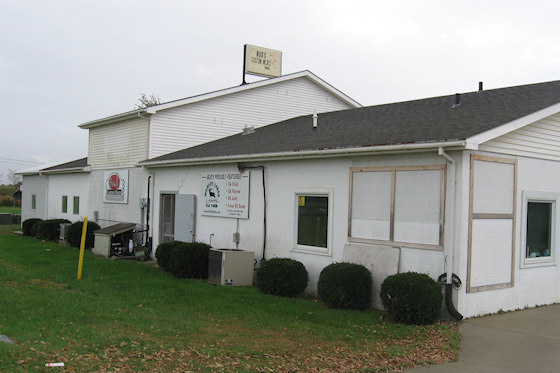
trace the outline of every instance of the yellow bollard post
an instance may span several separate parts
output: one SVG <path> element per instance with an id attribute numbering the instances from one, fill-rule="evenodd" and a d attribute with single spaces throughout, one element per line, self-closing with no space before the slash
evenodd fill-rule
<path id="1" fill-rule="evenodd" d="M 77 280 L 81 280 L 83 264 L 83 260 L 84 254 L 86 235 L 87 229 L 87 217 L 88 216 L 84 217 L 82 232 L 80 248 L 79 261 L 78 267 Z"/>

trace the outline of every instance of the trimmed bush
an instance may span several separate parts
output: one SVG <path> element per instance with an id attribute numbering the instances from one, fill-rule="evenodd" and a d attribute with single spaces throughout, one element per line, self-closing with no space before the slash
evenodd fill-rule
<path id="1" fill-rule="evenodd" d="M 407 324 L 431 324 L 438 320 L 441 314 L 442 302 L 442 286 L 426 274 L 411 272 L 392 275 L 386 278 L 383 282 L 381 288 L 380 295 L 382 302 L 390 317 L 397 322 Z"/>
<path id="2" fill-rule="evenodd" d="M 191 243 L 180 243 L 171 250 L 169 261 L 169 270 L 175 277 L 182 278 L 193 278 L 208 279 L 208 265 L 209 251 L 211 246 L 205 243 L 199 242 L 193 242 Z"/>
<path id="3" fill-rule="evenodd" d="M 327 306 L 331 308 L 354 309 L 366 310 L 370 305 L 372 293 L 372 274 L 365 266 L 358 264 L 344 262 L 340 263 L 334 263 L 324 268 L 320 273 L 318 285 L 318 293 L 320 297 Z"/>
<path id="4" fill-rule="evenodd" d="M 35 234 L 32 233 L 32 231 L 33 227 L 39 222 L 44 220 L 37 218 L 26 219 L 22 224 L 22 227 L 23 235 L 28 236 L 35 236 L 36 234 L 36 227 L 35 230 Z"/>
<path id="5" fill-rule="evenodd" d="M 263 293 L 287 297 L 295 297 L 302 293 L 307 286 L 309 277 L 306 268 L 301 262 L 287 258 L 273 258 L 263 262 L 257 272 L 256 284 L 258 289 Z"/>
<path id="6" fill-rule="evenodd" d="M 67 230 L 66 235 L 67 240 L 69 245 L 74 247 L 79 248 L 81 244 L 81 238 L 83 226 L 83 221 L 79 221 L 70 225 Z M 94 246 L 94 232 L 100 229 L 100 226 L 94 222 L 88 221 L 87 223 L 87 227 L 85 245 L 86 250 Z"/>
<path id="7" fill-rule="evenodd" d="M 37 225 L 37 236 L 38 238 L 50 241 L 58 240 L 60 233 L 60 223 L 70 223 L 70 221 L 66 219 L 49 219 L 39 222 Z"/>
<path id="8" fill-rule="evenodd" d="M 170 258 L 172 250 L 177 246 L 185 242 L 177 241 L 170 241 L 172 242 L 167 242 L 159 244 L 156 250 L 155 255 L 158 265 L 162 270 L 166 271 L 170 271 Z"/>

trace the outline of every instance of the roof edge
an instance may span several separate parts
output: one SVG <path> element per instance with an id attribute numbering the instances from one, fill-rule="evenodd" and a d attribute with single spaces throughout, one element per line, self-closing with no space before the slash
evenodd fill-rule
<path id="1" fill-rule="evenodd" d="M 148 107 L 130 112 L 123 113 L 83 123 L 78 125 L 78 127 L 84 129 L 88 129 L 110 124 L 116 123 L 131 119 L 140 118 L 146 119 L 142 114 L 151 114 L 147 111 Z"/>
<path id="2" fill-rule="evenodd" d="M 316 84 L 327 90 L 349 105 L 355 108 L 362 107 L 362 105 L 331 85 L 308 70 L 298 72 L 289 74 L 274 78 L 269 78 L 246 84 L 223 89 L 194 96 L 177 100 L 162 104 L 146 108 L 147 113 L 154 114 L 161 110 L 172 108 L 183 105 L 210 99 L 235 93 L 246 90 L 253 89 L 269 85 L 304 77 L 312 81 Z"/>
<path id="3" fill-rule="evenodd" d="M 340 156 L 346 156 L 363 155 L 385 153 L 393 153 L 413 151 L 421 151 L 438 150 L 443 147 L 447 150 L 468 149 L 476 150 L 477 146 L 467 141 L 461 140 L 457 141 L 425 143 L 401 144 L 335 149 L 281 152 L 256 154 L 246 154 L 231 156 L 222 156 L 159 161 L 148 161 L 139 162 L 138 165 L 147 168 L 154 168 L 184 166 L 194 165 L 226 163 L 256 161 L 269 161 L 299 159 L 320 158 Z"/>

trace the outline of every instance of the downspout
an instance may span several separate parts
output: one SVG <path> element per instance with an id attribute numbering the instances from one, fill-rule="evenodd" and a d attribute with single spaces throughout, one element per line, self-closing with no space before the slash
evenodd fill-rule
<path id="1" fill-rule="evenodd" d="M 151 202 L 150 195 L 150 182 L 152 178 L 151 174 L 149 177 L 148 175 L 147 186 L 147 191 L 146 212 L 146 237 L 145 244 L 150 250 L 151 252 L 152 248 L 152 238 L 150 235 L 150 206 Z"/>
<path id="2" fill-rule="evenodd" d="M 455 203 L 456 181 L 456 167 L 455 162 L 445 151 L 442 147 L 438 147 L 438 154 L 446 159 L 447 165 L 446 190 L 446 213 L 447 233 L 444 229 L 444 263 L 446 272 L 439 277 L 437 281 L 444 282 L 445 292 L 445 302 L 447 310 L 452 317 L 459 322 L 463 317 L 453 305 L 452 294 L 454 286 L 460 287 L 460 280 L 457 276 L 453 275 L 454 234 L 455 222 Z"/>

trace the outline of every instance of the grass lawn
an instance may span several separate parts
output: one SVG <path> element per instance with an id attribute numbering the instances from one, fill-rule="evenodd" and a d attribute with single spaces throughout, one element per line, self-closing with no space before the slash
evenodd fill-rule
<path id="1" fill-rule="evenodd" d="M 10 214 L 14 213 L 14 209 L 13 206 L 0 206 L 0 213 L 10 213 Z M 21 207 L 16 207 L 15 210 L 15 214 L 21 214 Z"/>
<path id="2" fill-rule="evenodd" d="M 14 344 L 0 343 L 0 365 L 3 372 L 186 372 L 228 372 L 347 371 L 376 372 L 397 371 L 415 365 L 446 362 L 457 358 L 459 341 L 455 323 L 441 323 L 431 326 L 412 326 L 390 323 L 380 311 L 351 311 L 326 309 L 320 301 L 302 298 L 288 299 L 261 294 L 255 287 L 217 287 L 200 280 L 179 280 L 146 263 L 108 260 L 86 252 L 82 280 L 76 281 L 78 249 L 13 234 L 19 226 L 0 226 L 0 334 L 15 340 Z M 46 362 L 65 362 L 65 368 L 45 368 Z"/>

